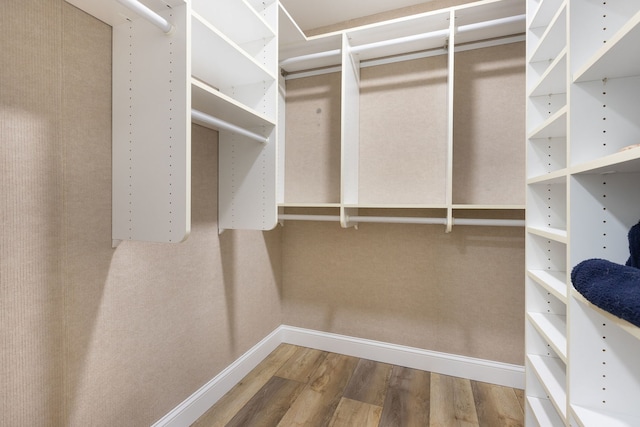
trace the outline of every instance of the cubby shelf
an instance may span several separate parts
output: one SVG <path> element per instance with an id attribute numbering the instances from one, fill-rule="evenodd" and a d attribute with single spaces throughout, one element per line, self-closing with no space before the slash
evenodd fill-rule
<path id="1" fill-rule="evenodd" d="M 528 0 L 530 62 L 528 66 L 527 213 L 527 284 L 526 319 L 528 363 L 537 376 L 535 380 L 527 373 L 527 420 L 531 425 L 568 426 L 631 426 L 640 422 L 640 412 L 635 401 L 640 393 L 640 368 L 636 367 L 640 346 L 640 329 L 596 307 L 575 290 L 569 280 L 568 273 L 577 264 L 590 258 L 603 258 L 623 265 L 629 256 L 627 232 L 640 218 L 640 149 L 634 146 L 640 142 L 640 125 L 634 112 L 640 110 L 640 62 L 636 53 L 640 37 L 640 2 L 595 2 L 588 0 Z M 556 414 L 549 413 L 550 407 L 540 392 L 541 388 L 550 390 Z M 552 351 L 558 358 L 539 356 Z M 543 314 L 544 303 L 550 304 L 548 312 Z M 547 91 L 552 95 L 544 100 Z"/>

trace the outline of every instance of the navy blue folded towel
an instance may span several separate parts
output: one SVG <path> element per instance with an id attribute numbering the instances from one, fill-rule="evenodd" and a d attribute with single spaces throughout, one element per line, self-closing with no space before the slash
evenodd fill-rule
<path id="1" fill-rule="evenodd" d="M 626 264 L 628 266 L 640 268 L 640 222 L 630 229 L 628 236 L 630 256 Z"/>
<path id="2" fill-rule="evenodd" d="M 603 259 L 589 259 L 580 263 L 572 269 L 571 277 L 574 287 L 589 301 L 602 309 L 635 325 L 640 327 L 640 269 L 630 266 L 617 264 Z"/>

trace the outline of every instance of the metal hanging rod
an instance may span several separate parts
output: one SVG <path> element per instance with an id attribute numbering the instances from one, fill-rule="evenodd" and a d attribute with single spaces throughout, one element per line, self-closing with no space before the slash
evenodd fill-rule
<path id="1" fill-rule="evenodd" d="M 411 224 L 442 225 L 447 225 L 447 218 L 411 217 L 395 217 L 373 216 L 347 216 L 346 220 L 350 222 L 369 223 Z M 525 227 L 525 220 L 503 219 L 487 219 L 465 218 L 452 218 L 453 225 L 488 226 L 511 227 Z M 294 214 L 281 214 L 277 217 L 279 221 L 291 220 L 336 222 L 340 221 L 340 216 L 332 215 L 316 215 Z"/>
<path id="2" fill-rule="evenodd" d="M 462 33 L 470 31 L 482 29 L 507 24 L 521 22 L 519 21 L 526 22 L 526 17 L 525 13 L 520 15 L 512 16 L 503 18 L 471 24 L 464 25 L 457 28 L 457 33 Z"/>
<path id="3" fill-rule="evenodd" d="M 160 29 L 166 34 L 168 35 L 172 33 L 175 27 L 169 22 L 164 18 L 140 2 L 136 0 L 117 0 L 120 4 L 126 7 L 134 12 L 152 24 Z"/>
<path id="4" fill-rule="evenodd" d="M 433 38 L 437 38 L 445 36 L 449 34 L 449 29 L 445 29 L 436 31 L 419 34 L 376 42 L 362 45 L 354 46 L 351 50 L 352 53 L 358 53 L 373 49 L 407 43 L 415 41 L 432 39 Z"/>
<path id="5" fill-rule="evenodd" d="M 261 135 L 215 117 L 194 109 L 192 109 L 191 114 L 192 120 L 209 126 L 245 136 L 251 139 L 264 144 L 268 143 L 269 139 Z"/>

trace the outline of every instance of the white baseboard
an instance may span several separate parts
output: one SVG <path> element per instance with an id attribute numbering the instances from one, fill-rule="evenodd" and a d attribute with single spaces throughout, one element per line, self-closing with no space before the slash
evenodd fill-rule
<path id="1" fill-rule="evenodd" d="M 275 349 L 282 342 L 401 366 L 516 388 L 524 388 L 524 366 L 515 365 L 456 355 L 425 350 L 411 347 L 288 326 L 281 325 L 210 381 L 156 423 L 151 427 L 186 427 L 192 424 Z"/>

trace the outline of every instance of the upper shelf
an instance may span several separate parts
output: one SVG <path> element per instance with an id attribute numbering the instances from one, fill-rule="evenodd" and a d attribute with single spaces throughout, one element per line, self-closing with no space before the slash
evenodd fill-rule
<path id="1" fill-rule="evenodd" d="M 531 20 L 528 25 L 528 28 L 534 28 L 543 27 L 547 26 L 560 8 L 565 0 L 541 0 L 537 9 L 532 15 Z"/>
<path id="2" fill-rule="evenodd" d="M 574 74 L 574 81 L 578 82 L 583 81 L 598 80 L 606 78 L 614 78 L 640 75 L 640 55 L 629 55 L 629 52 L 635 52 L 640 44 L 640 10 L 605 44 Z"/>
<path id="3" fill-rule="evenodd" d="M 285 9 L 281 8 L 279 27 L 280 31 L 280 63 L 282 68 L 288 72 L 293 72 L 340 65 L 341 34 L 346 34 L 353 53 L 360 61 L 448 47 L 448 41 L 451 37 L 451 14 L 454 13 L 455 21 L 454 38 L 457 45 L 479 41 L 523 34 L 525 30 L 525 6 L 521 0 L 487 0 L 478 2 L 357 27 L 313 37 L 306 37 L 293 21 Z"/>
<path id="4" fill-rule="evenodd" d="M 66 0 L 70 3 L 108 24 L 114 26 L 138 19 L 137 15 L 128 8 L 120 4 L 116 1 L 94 0 Z M 167 7 L 175 7 L 185 4 L 186 0 L 144 0 L 144 4 L 149 8 L 155 12 L 166 11 Z"/>

